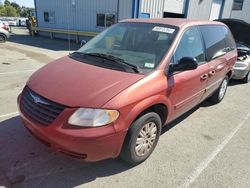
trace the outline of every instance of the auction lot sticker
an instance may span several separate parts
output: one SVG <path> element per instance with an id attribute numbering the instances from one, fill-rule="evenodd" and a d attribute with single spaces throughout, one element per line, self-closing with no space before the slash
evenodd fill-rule
<path id="1" fill-rule="evenodd" d="M 164 27 L 155 26 L 153 29 L 153 31 L 162 32 L 172 34 L 174 33 L 175 29 Z"/>

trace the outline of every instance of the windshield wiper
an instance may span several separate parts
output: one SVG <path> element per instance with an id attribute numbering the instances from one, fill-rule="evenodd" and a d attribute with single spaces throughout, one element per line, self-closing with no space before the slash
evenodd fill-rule
<path id="1" fill-rule="evenodd" d="M 129 68 L 133 70 L 134 72 L 139 73 L 140 73 L 139 68 L 135 65 L 131 64 L 127 62 L 123 59 L 110 55 L 102 53 L 90 53 L 78 52 L 74 52 L 69 54 L 69 57 L 82 58 L 86 58 L 86 56 L 98 57 L 99 58 L 111 61 L 112 62 L 114 62 L 121 66 L 121 64 L 124 68 L 124 66 Z"/>
<path id="2" fill-rule="evenodd" d="M 84 53 L 84 55 L 95 56 L 93 57 L 98 57 L 114 62 L 119 64 L 120 65 L 128 67 L 134 71 L 134 72 L 139 73 L 140 73 L 139 69 L 136 65 L 132 64 L 131 64 L 127 62 L 123 59 L 110 55 L 101 53 Z"/>
<path id="3" fill-rule="evenodd" d="M 71 53 L 69 53 L 69 55 L 70 57 L 75 55 L 84 56 L 85 56 L 85 53 L 81 52 L 76 52 L 78 51 Z"/>

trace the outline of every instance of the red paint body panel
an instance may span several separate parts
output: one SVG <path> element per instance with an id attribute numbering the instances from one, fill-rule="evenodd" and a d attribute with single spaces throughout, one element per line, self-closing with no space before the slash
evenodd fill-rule
<path id="1" fill-rule="evenodd" d="M 88 161 L 96 161 L 109 158 L 114 158 L 118 156 L 120 152 L 124 139 L 126 135 L 126 130 L 118 132 L 114 129 L 116 123 L 121 123 L 123 123 L 118 121 L 115 123 L 102 127 L 94 128 L 76 129 L 68 128 L 67 121 L 70 116 L 77 109 L 73 108 L 71 109 L 67 109 L 62 113 L 58 117 L 50 126 L 46 127 L 35 122 L 30 119 L 19 109 L 22 118 L 26 128 L 40 140 L 45 143 L 51 147 L 56 151 L 71 154 L 86 155 L 86 158 L 82 158 L 81 160 Z M 18 99 L 18 104 L 20 104 L 20 96 Z"/>
<path id="2" fill-rule="evenodd" d="M 113 97 L 119 93 L 145 76 L 140 74 L 135 74 L 112 70 L 99 67 L 76 61 L 68 57 L 64 57 L 53 62 L 45 66 L 32 75 L 27 85 L 34 91 L 42 96 L 58 103 L 73 107 L 88 107 L 99 108 Z"/>
<path id="3" fill-rule="evenodd" d="M 168 116 L 163 125 L 175 119 L 198 104 L 213 93 L 220 85 L 220 81 L 225 75 L 231 71 L 236 60 L 237 54 L 235 50 L 213 61 L 200 66 L 195 70 L 182 72 L 171 76 L 166 76 L 165 71 L 182 35 L 186 28 L 190 26 L 204 24 L 223 25 L 222 23 L 214 22 L 192 21 L 181 19 L 134 19 L 126 21 L 137 22 L 145 22 L 167 24 L 174 25 L 180 28 L 179 32 L 171 47 L 156 70 L 149 75 L 145 75 L 129 73 L 107 69 L 79 62 L 67 57 L 59 59 L 54 62 L 47 65 L 32 75 L 27 84 L 29 88 L 43 97 L 60 104 L 66 105 L 66 108 L 49 126 L 45 127 L 32 120 L 28 117 L 20 109 L 20 113 L 25 125 L 32 133 L 58 151 L 62 151 L 74 155 L 84 156 L 83 160 L 90 161 L 96 161 L 104 159 L 117 157 L 121 150 L 128 128 L 138 115 L 148 108 L 156 104 L 163 104 L 167 109 Z M 119 118 L 112 124 L 96 128 L 75 128 L 67 123 L 69 118 L 75 111 L 79 107 L 114 109 L 118 110 L 120 114 Z M 213 69 L 217 73 L 206 80 L 202 80 L 201 76 L 208 73 Z"/>

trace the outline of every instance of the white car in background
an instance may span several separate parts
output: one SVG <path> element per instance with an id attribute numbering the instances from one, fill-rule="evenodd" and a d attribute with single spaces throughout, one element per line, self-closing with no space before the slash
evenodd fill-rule
<path id="1" fill-rule="evenodd" d="M 230 29 L 237 43 L 238 58 L 236 63 L 234 67 L 234 73 L 232 78 L 235 79 L 240 80 L 246 83 L 250 82 L 250 34 L 249 36 L 250 30 L 250 24 L 242 20 L 234 19 L 219 19 L 221 20 L 217 20 L 227 25 Z"/>
<path id="2" fill-rule="evenodd" d="M 0 22 L 0 43 L 3 42 L 5 42 L 10 36 L 10 34 L 6 25 L 1 21 Z"/>
<path id="3" fill-rule="evenodd" d="M 18 24 L 17 19 L 13 19 L 12 17 L 12 19 L 10 18 L 8 19 L 7 20 L 8 24 L 11 26 L 18 26 Z"/>
<path id="4" fill-rule="evenodd" d="M 238 55 L 237 61 L 234 67 L 234 74 L 232 78 L 234 79 L 241 80 L 246 83 L 250 82 L 250 48 L 242 44 L 237 43 L 237 47 Z"/>
<path id="5" fill-rule="evenodd" d="M 10 33 L 10 26 L 8 22 L 4 19 L 5 20 L 0 20 L 5 26 Z"/>

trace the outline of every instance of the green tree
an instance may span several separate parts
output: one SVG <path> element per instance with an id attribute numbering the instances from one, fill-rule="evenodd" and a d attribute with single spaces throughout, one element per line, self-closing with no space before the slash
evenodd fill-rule
<path id="1" fill-rule="evenodd" d="M 6 11 L 5 6 L 1 5 L 0 6 L 0 16 L 5 16 L 6 15 Z"/>
<path id="2" fill-rule="evenodd" d="M 20 17 L 26 17 L 30 16 L 30 12 L 34 9 L 30 8 L 23 7 L 21 8 Z"/>
<path id="3" fill-rule="evenodd" d="M 22 17 L 27 17 L 29 16 L 31 11 L 35 9 L 31 8 L 29 8 L 22 6 L 22 7 L 18 4 L 15 2 L 10 3 L 10 1 L 9 0 L 5 0 L 3 6 L 1 3 L 0 5 L 0 16 L 13 17 L 21 16 Z M 0 1 L 1 2 L 3 1 L 0 0 Z"/>
<path id="4" fill-rule="evenodd" d="M 6 16 L 9 17 L 17 17 L 17 12 L 15 8 L 10 5 L 6 5 L 5 8 L 6 12 Z"/>
<path id="5" fill-rule="evenodd" d="M 15 8 L 18 15 L 20 14 L 21 10 L 21 9 L 20 5 L 15 2 L 12 2 L 10 5 Z"/>
<path id="6" fill-rule="evenodd" d="M 5 7 L 6 6 L 11 4 L 9 0 L 5 0 L 4 3 Z"/>

